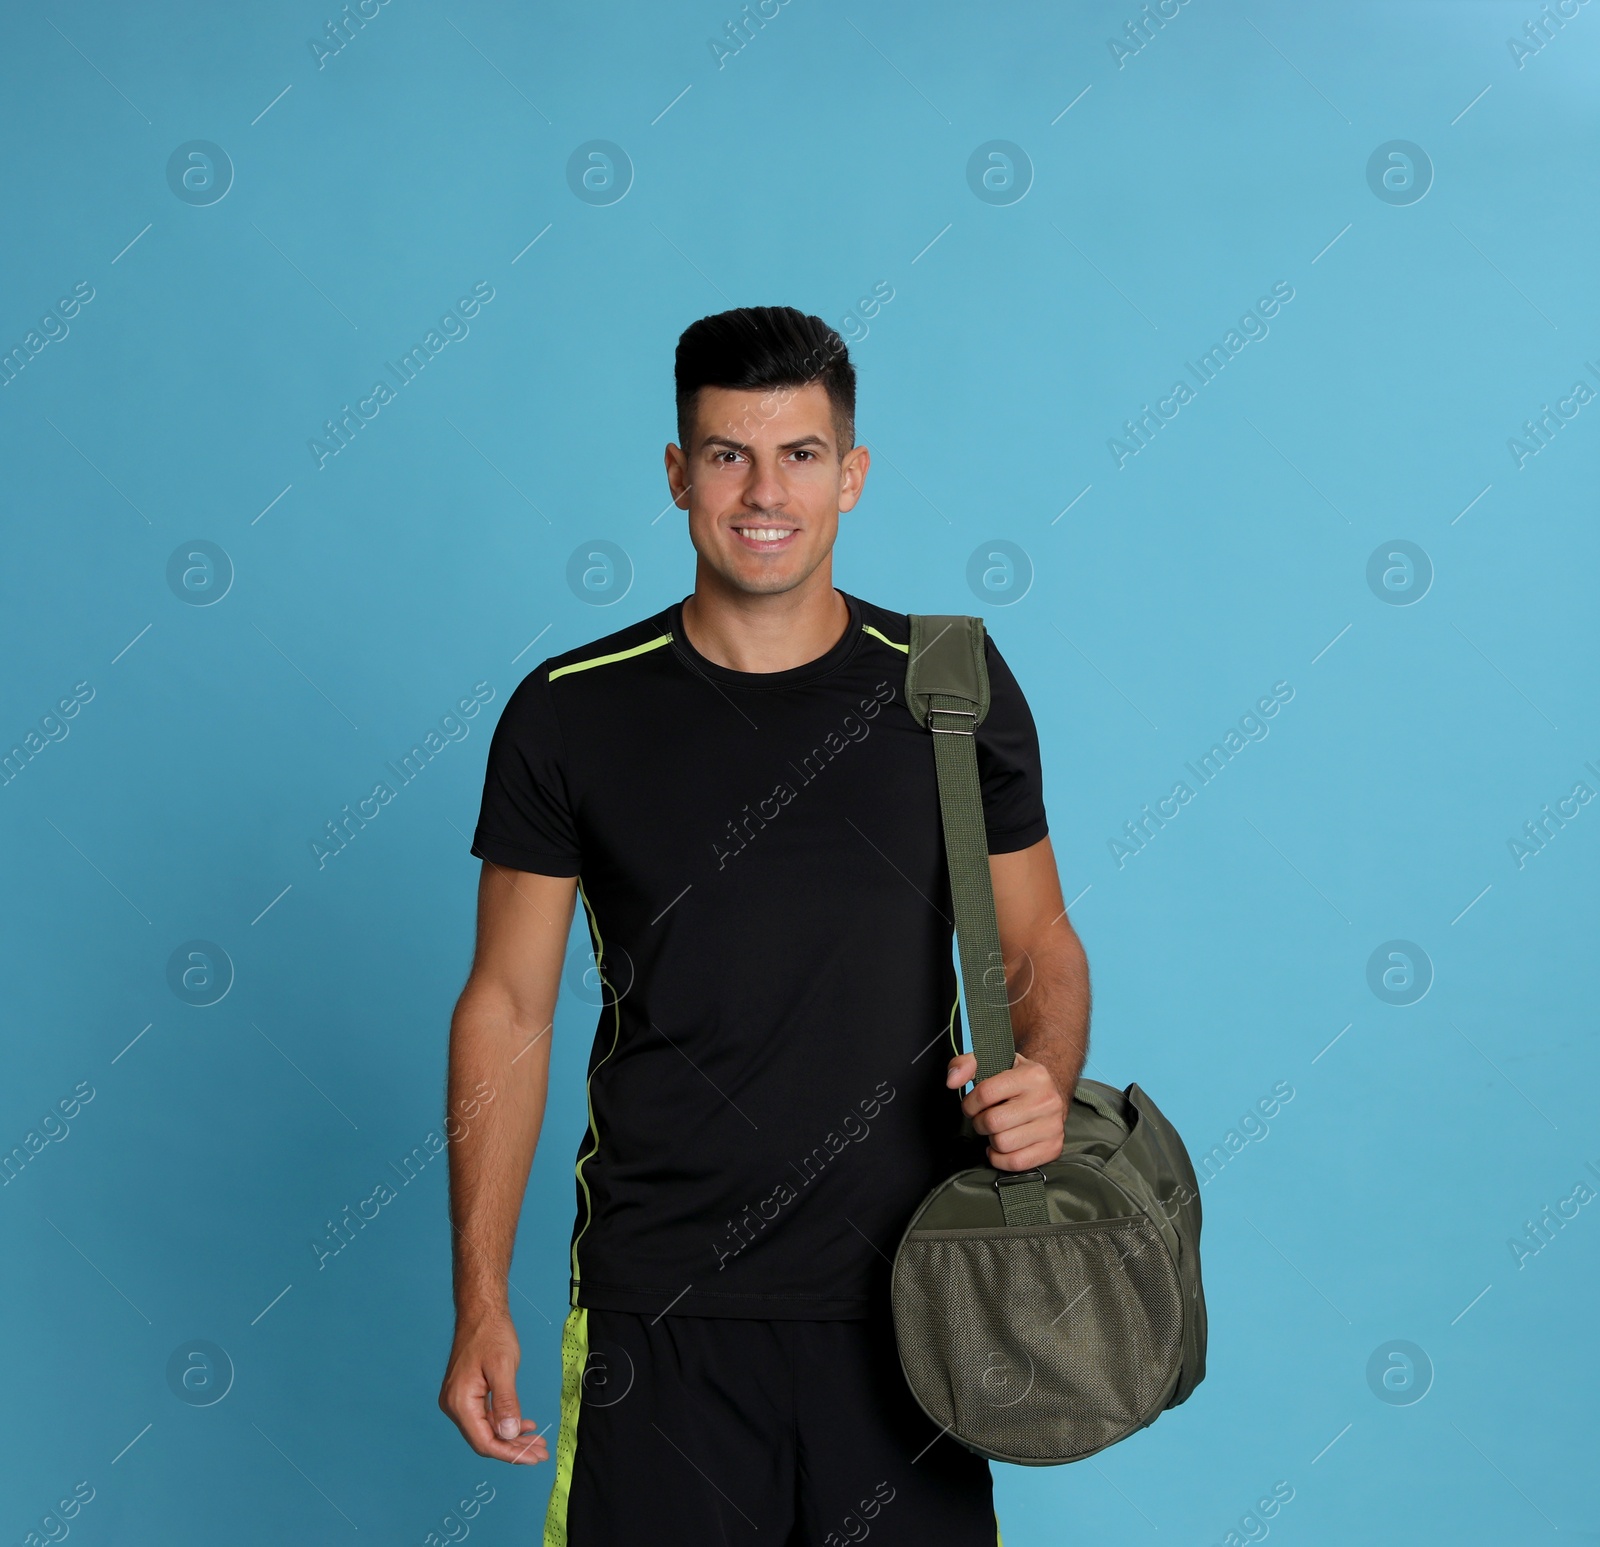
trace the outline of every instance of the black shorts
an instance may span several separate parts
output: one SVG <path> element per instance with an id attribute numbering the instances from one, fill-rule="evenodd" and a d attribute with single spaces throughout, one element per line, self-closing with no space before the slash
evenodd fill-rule
<path id="1" fill-rule="evenodd" d="M 989 1463 L 946 1436 L 915 1406 L 900 1368 L 891 1325 L 884 1321 L 747 1320 L 573 1309 L 563 1330 L 563 1395 L 554 1480 L 545 1526 L 544 1547 L 720 1547 L 727 1543 L 766 1547 L 840 1547 L 869 1538 L 885 1547 L 997 1547 Z"/>

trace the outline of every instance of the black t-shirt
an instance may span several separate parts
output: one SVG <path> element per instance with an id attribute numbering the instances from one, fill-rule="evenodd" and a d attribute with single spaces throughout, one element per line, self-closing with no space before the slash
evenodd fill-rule
<path id="1" fill-rule="evenodd" d="M 960 1046 L 949 884 L 942 843 L 932 738 L 904 706 L 907 618 L 846 595 L 851 621 L 832 649 L 804 666 L 766 674 L 735 671 L 708 661 L 686 640 L 679 603 L 620 632 L 542 663 L 510 696 L 493 737 L 473 855 L 517 870 L 577 877 L 606 993 L 588 1072 L 589 1127 L 578 1150 L 571 1266 L 574 1305 L 636 1312 L 774 1318 L 856 1319 L 886 1306 L 890 1260 L 910 1214 L 934 1183 L 964 1162 L 957 1095 L 944 1087 L 946 1060 Z M 1047 834 L 1036 729 L 1020 688 L 991 641 L 986 652 L 993 702 L 976 740 L 990 852 L 1028 848 Z"/>

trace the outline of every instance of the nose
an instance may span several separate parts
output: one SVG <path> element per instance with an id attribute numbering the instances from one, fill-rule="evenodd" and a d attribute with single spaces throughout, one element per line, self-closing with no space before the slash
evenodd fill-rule
<path id="1" fill-rule="evenodd" d="M 787 500 L 787 490 L 778 470 L 776 461 L 758 457 L 752 460 L 752 469 L 743 494 L 743 502 L 750 510 L 778 512 Z"/>

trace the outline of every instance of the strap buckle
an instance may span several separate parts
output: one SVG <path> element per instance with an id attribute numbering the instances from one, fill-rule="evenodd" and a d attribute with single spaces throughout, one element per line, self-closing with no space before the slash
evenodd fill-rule
<path id="1" fill-rule="evenodd" d="M 1024 1182 L 1036 1177 L 1042 1184 L 1048 1182 L 1047 1173 L 1041 1168 L 1036 1167 L 1022 1172 L 1006 1172 L 997 1174 L 992 1184 L 999 1198 L 1002 1186 L 1008 1183 Z"/>
<path id="2" fill-rule="evenodd" d="M 935 734 L 953 734 L 967 736 L 974 736 L 977 712 L 964 710 L 941 708 L 930 708 L 928 716 L 929 729 Z M 952 715 L 964 717 L 974 722 L 973 725 L 963 728 L 944 728 L 933 724 L 934 717 L 941 715 Z"/>

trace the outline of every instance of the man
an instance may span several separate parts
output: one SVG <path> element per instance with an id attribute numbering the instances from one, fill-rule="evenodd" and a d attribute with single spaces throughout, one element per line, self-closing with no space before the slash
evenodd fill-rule
<path id="1" fill-rule="evenodd" d="M 907 618 L 834 589 L 830 559 L 840 514 L 856 507 L 871 459 L 854 437 L 855 373 L 837 333 L 791 308 L 747 308 L 703 319 L 684 332 L 675 357 L 679 442 L 665 448 L 667 478 L 697 554 L 694 593 L 658 615 L 540 664 L 510 697 L 494 735 L 473 853 L 483 859 L 475 960 L 450 1029 L 450 1099 L 494 1091 L 450 1149 L 457 1330 L 439 1402 L 480 1455 L 528 1464 L 551 1449 L 514 1391 L 519 1352 L 505 1287 L 516 1225 L 545 1103 L 551 1029 L 575 897 L 581 897 L 605 997 L 587 1076 L 588 1126 L 578 1152 L 562 1408 L 544 1542 L 585 1547 L 842 1542 L 872 1531 L 882 1543 L 995 1543 L 989 1468 L 919 1413 L 900 1373 L 888 1308 L 888 1266 L 909 1215 L 934 1184 L 982 1151 L 1000 1171 L 1024 1171 L 1061 1153 L 1065 1107 L 1085 1056 L 1090 990 L 1083 952 L 1065 911 L 1045 823 L 1036 732 L 1019 686 L 991 642 L 987 658 L 994 702 L 976 740 L 998 920 L 1019 1053 L 1015 1065 L 956 1097 L 977 1067 L 959 1048 L 950 902 L 930 733 L 904 707 Z M 980 1140 L 960 1137 L 962 1110 Z"/>

